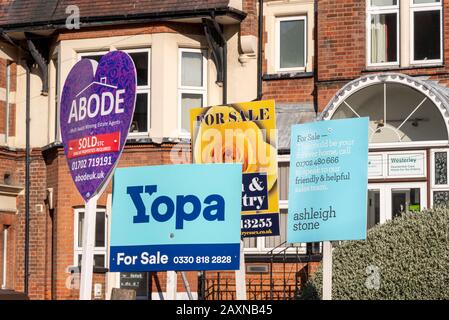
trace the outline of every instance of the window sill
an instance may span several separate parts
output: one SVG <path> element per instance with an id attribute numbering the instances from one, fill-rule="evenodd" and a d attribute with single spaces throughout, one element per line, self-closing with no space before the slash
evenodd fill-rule
<path id="1" fill-rule="evenodd" d="M 93 269 L 93 273 L 98 274 L 104 274 L 110 271 L 108 270 L 110 269 L 102 267 L 98 267 L 94 266 Z"/>
<path id="2" fill-rule="evenodd" d="M 410 64 L 410 68 L 431 68 L 440 67 L 444 67 L 444 66 L 443 62 L 439 61 L 440 62 L 421 62 L 417 61 Z"/>
<path id="3" fill-rule="evenodd" d="M 93 266 L 93 273 L 100 274 L 104 274 L 108 272 L 109 272 L 109 268 L 103 267 Z M 81 273 L 81 266 L 72 266 L 69 268 L 71 273 Z"/>
<path id="4" fill-rule="evenodd" d="M 315 75 L 314 74 L 313 72 L 287 72 L 283 73 L 265 74 L 262 77 L 264 81 L 277 80 L 295 79 L 306 78 L 311 78 Z"/>
<path id="5" fill-rule="evenodd" d="M 362 73 L 378 72 L 399 71 L 403 71 L 421 69 L 436 69 L 443 68 L 446 66 L 442 63 L 437 63 L 439 64 L 419 64 L 411 65 L 407 67 L 393 66 L 369 66 L 362 70 Z"/>

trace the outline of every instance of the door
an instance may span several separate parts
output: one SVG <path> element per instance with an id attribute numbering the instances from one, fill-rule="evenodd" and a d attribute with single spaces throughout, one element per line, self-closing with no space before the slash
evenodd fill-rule
<path id="1" fill-rule="evenodd" d="M 368 192 L 368 199 L 367 206 L 368 204 L 367 212 L 368 210 L 367 221 L 367 229 L 369 229 L 380 223 L 380 204 L 381 206 L 380 197 L 380 189 L 369 189 Z"/>
<path id="2" fill-rule="evenodd" d="M 427 208 L 427 186 L 425 182 L 421 183 L 407 183 L 387 184 L 386 200 L 389 205 L 387 205 L 386 218 L 389 219 L 399 216 L 404 213 L 413 212 L 418 212 L 426 208 Z"/>
<path id="3" fill-rule="evenodd" d="M 367 220 L 367 225 L 368 229 L 379 223 L 383 223 L 395 217 L 399 216 L 403 213 L 418 211 L 420 211 L 427 208 L 427 184 L 424 182 L 413 182 L 409 183 L 393 183 L 371 184 L 368 185 L 368 197 Z"/>

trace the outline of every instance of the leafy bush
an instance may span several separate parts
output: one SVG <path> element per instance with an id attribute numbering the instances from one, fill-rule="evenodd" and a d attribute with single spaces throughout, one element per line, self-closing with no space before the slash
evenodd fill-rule
<path id="1" fill-rule="evenodd" d="M 409 213 L 368 230 L 367 241 L 347 241 L 333 251 L 333 286 L 332 295 L 333 299 L 449 299 L 449 208 L 438 208 L 417 213 Z M 301 294 L 301 299 L 320 299 L 322 291 L 322 271 L 321 266 L 314 276 L 304 287 Z"/>

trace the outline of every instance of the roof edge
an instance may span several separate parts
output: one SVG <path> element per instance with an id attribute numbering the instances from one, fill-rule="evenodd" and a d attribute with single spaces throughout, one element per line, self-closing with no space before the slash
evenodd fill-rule
<path id="1" fill-rule="evenodd" d="M 132 14 L 126 14 L 102 16 L 80 17 L 80 23 L 82 28 L 107 25 L 116 25 L 126 23 L 142 23 L 190 18 L 198 18 L 216 16 L 227 16 L 241 22 L 248 14 L 232 7 L 227 6 L 225 7 L 221 7 L 205 9 L 198 9 L 177 11 L 155 12 Z M 66 19 L 58 19 L 56 20 L 42 21 L 0 25 L 0 29 L 4 32 L 30 31 L 35 30 L 62 29 L 66 27 Z"/>

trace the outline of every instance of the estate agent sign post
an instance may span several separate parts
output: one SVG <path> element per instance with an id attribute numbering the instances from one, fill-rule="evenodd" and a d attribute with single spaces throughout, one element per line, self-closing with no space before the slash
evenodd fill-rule
<path id="1" fill-rule="evenodd" d="M 268 100 L 190 109 L 191 136 L 193 163 L 242 163 L 241 210 L 241 237 L 263 237 L 279 235 L 279 200 L 277 178 L 278 174 L 276 122 L 275 115 L 275 104 L 273 100 Z M 246 300 L 245 264 L 242 239 L 241 244 L 241 264 L 239 269 L 236 273 L 236 300 Z"/>
<path id="2" fill-rule="evenodd" d="M 86 204 L 83 226 L 83 250 L 81 266 L 80 300 L 90 300 L 92 288 L 93 258 L 93 252 L 95 237 L 95 225 L 97 200 L 106 186 L 116 166 L 125 145 L 135 107 L 136 97 L 136 70 L 132 59 L 128 54 L 120 51 L 114 51 L 104 55 L 98 64 L 95 60 L 81 59 L 71 70 L 65 82 L 61 96 L 60 119 L 61 132 L 64 149 L 72 179 Z"/>
<path id="3" fill-rule="evenodd" d="M 366 227 L 368 153 L 368 118 L 325 121 L 292 126 L 288 222 L 288 243 L 307 242 L 323 242 L 323 299 L 331 300 L 332 284 L 332 245 L 330 241 L 347 240 L 358 240 L 366 238 Z"/>
<path id="4" fill-rule="evenodd" d="M 139 272 L 168 271 L 167 299 L 176 299 L 176 271 L 211 270 L 235 270 L 239 269 L 240 251 L 240 226 L 241 176 L 242 164 L 190 164 L 121 168 L 117 169 L 114 178 L 110 252 L 110 272 Z"/>

